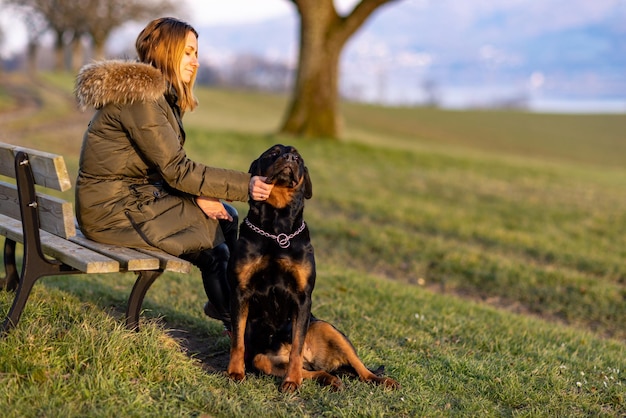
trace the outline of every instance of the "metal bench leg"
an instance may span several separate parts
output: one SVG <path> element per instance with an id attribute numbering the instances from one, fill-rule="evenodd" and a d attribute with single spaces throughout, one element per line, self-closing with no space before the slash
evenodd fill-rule
<path id="1" fill-rule="evenodd" d="M 143 300 L 149 288 L 153 283 L 162 273 L 161 271 L 142 271 L 138 273 L 138 278 L 135 283 L 131 292 L 128 302 L 126 316 L 126 324 L 127 328 L 138 331 L 139 329 L 139 316 Z"/>
<path id="2" fill-rule="evenodd" d="M 39 233 L 39 220 L 33 174 L 30 167 L 27 153 L 19 151 L 15 157 L 15 170 L 24 240 L 24 250 L 21 273 L 18 278 L 14 277 L 17 273 L 10 273 L 13 277 L 7 282 L 7 286 L 14 286 L 15 281 L 18 281 L 16 294 L 11 308 L 2 326 L 1 335 L 6 334 L 12 327 L 16 326 L 35 282 L 41 277 L 51 275 L 64 274 L 66 267 L 55 261 L 48 260 L 43 253 Z M 15 265 L 15 245 L 5 241 L 5 257 L 8 250 L 9 264 Z"/>
<path id="3" fill-rule="evenodd" d="M 48 261 L 44 258 L 40 256 L 29 254 L 27 250 L 24 258 L 21 275 L 14 300 L 12 306 L 9 311 L 2 326 L 1 335 L 5 334 L 12 328 L 17 325 L 34 284 L 39 278 L 50 275 L 61 274 L 60 264 L 54 262 Z M 68 274 L 72 272 L 63 272 Z"/>
<path id="4" fill-rule="evenodd" d="M 16 242 L 9 239 L 5 239 L 4 252 L 4 262 L 5 276 L 2 280 L 0 286 L 8 291 L 13 291 L 17 288 L 19 281 L 19 276 L 17 271 L 15 253 L 16 246 Z"/>
<path id="5" fill-rule="evenodd" d="M 11 329 L 16 326 L 20 318 L 33 286 L 38 277 L 33 278 L 25 276 L 20 280 L 14 300 L 11 308 L 3 323 L 1 334 L 4 335 Z"/>

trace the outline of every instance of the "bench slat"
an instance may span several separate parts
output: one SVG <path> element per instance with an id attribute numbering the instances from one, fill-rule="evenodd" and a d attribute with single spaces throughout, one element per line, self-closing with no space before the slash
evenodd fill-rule
<path id="1" fill-rule="evenodd" d="M 92 254 L 100 254 L 103 260 L 115 260 L 117 267 L 109 271 L 134 271 L 160 269 L 166 271 L 185 273 L 191 272 L 192 264 L 186 261 L 157 250 L 137 250 L 102 244 L 89 240 L 76 229 L 72 204 L 61 199 L 37 193 L 41 226 L 40 233 L 44 252 L 75 268 L 87 272 L 85 269 L 106 269 L 112 267 L 94 267 L 92 261 L 96 260 Z M 72 187 L 63 156 L 0 142 L 0 174 L 15 178 L 14 162 L 16 153 L 22 151 L 27 153 L 36 184 L 64 192 Z M 17 193 L 17 187 L 13 184 L 0 181 L 0 220 L 3 226 L 0 231 L 4 235 L 19 242 L 23 241 Z M 92 256 L 81 260 L 72 260 L 71 254 L 75 251 L 74 245 L 85 247 L 84 251 L 91 251 Z M 48 232 L 71 241 L 60 240 L 51 245 L 52 238 L 46 236 Z M 63 247 L 64 242 L 71 246 L 67 249 Z M 79 267 L 90 262 L 89 267 Z M 56 251 L 55 246 L 61 249 Z"/>
<path id="2" fill-rule="evenodd" d="M 116 260 L 110 258 L 102 254 L 90 250 L 42 230 L 40 230 L 40 234 L 41 242 L 44 253 L 74 268 L 86 273 L 111 273 L 120 271 L 120 263 Z M 23 243 L 23 234 L 21 222 L 7 216 L 0 215 L 0 234 L 5 236 L 14 241 Z"/>
<path id="3" fill-rule="evenodd" d="M 29 290 L 40 276 L 60 275 L 81 272 L 87 274 L 124 272 L 131 271 L 138 272 L 138 278 L 129 297 L 126 322 L 129 327 L 136 329 L 142 302 L 149 287 L 162 271 L 191 273 L 191 263 L 158 250 L 138 250 L 95 242 L 86 238 L 76 226 L 72 204 L 64 200 L 38 192 L 33 189 L 33 184 L 63 192 L 72 188 L 65 162 L 62 156 L 0 142 L 0 175 L 16 179 L 15 161 L 20 161 L 17 171 L 25 189 L 20 191 L 15 183 L 0 181 L 0 233 L 8 240 L 24 244 L 25 239 L 36 241 L 38 232 L 39 242 L 28 242 L 24 247 L 25 263 L 31 261 L 36 269 L 23 269 L 14 303 L 7 316 L 0 332 L 5 332 L 17 323 L 28 298 Z M 37 215 L 29 208 L 25 214 L 27 224 L 25 237 L 20 211 L 19 197 L 23 191 L 30 201 L 36 198 L 37 205 L 22 201 L 22 207 L 36 207 Z M 7 272 L 7 287 L 13 288 L 15 284 L 15 260 L 11 256 L 5 261 Z M 28 160 L 15 157 L 20 151 L 28 154 Z M 50 258 L 54 258 L 54 265 L 45 263 Z M 15 250 L 15 246 L 5 246 L 5 250 Z"/>
<path id="4" fill-rule="evenodd" d="M 175 272 L 182 273 L 190 273 L 193 265 L 189 262 L 176 257 L 164 252 L 156 250 L 140 249 L 136 250 L 160 259 L 160 265 L 162 270 Z"/>
<path id="5" fill-rule="evenodd" d="M 71 203 L 55 197 L 37 193 L 37 198 L 40 220 L 40 228 L 46 231 L 67 239 L 77 234 L 76 233 L 73 208 Z M 0 213 L 11 217 L 15 219 L 21 219 L 19 204 L 18 194 L 16 185 L 0 181 L 0 200 L 2 203 L 0 207 Z"/>
<path id="6" fill-rule="evenodd" d="M 14 167 L 15 161 L 15 154 L 20 151 L 26 152 L 29 156 L 29 162 L 33 172 L 35 183 L 44 187 L 51 188 L 60 191 L 65 191 L 71 189 L 71 181 L 64 160 L 62 156 L 32 149 L 25 148 L 10 144 L 0 142 L 0 174 L 10 177 L 15 178 L 15 171 Z"/>
<path id="7" fill-rule="evenodd" d="M 153 256 L 128 248 L 99 243 L 88 239 L 78 230 L 76 236 L 70 238 L 70 241 L 117 260 L 120 264 L 121 268 L 128 271 L 153 270 L 158 270 L 160 267 L 160 260 Z"/>

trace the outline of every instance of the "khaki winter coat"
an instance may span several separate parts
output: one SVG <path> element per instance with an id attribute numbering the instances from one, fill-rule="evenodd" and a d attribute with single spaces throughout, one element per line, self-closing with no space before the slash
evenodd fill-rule
<path id="1" fill-rule="evenodd" d="M 83 138 L 76 189 L 77 218 L 82 231 L 88 238 L 101 242 L 139 248 L 157 247 L 173 255 L 195 252 L 220 244 L 224 239 L 218 222 L 207 217 L 195 203 L 194 196 L 208 196 L 228 200 L 247 201 L 250 174 L 241 172 L 209 167 L 188 159 L 183 148 L 185 136 L 176 100 L 159 70 L 147 64 L 121 61 L 105 61 L 84 66 L 77 77 L 75 93 L 81 108 L 96 108 L 95 113 Z"/>

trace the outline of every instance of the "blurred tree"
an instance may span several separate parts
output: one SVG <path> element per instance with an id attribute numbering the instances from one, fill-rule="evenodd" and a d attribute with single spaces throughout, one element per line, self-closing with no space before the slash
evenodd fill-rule
<path id="1" fill-rule="evenodd" d="M 236 56 L 233 61 L 232 68 L 223 79 L 224 84 L 238 88 L 257 89 L 261 89 L 265 91 L 284 92 L 288 91 L 289 79 L 291 74 L 291 70 L 289 66 L 281 62 L 274 61 L 258 55 L 244 53 Z"/>
<path id="2" fill-rule="evenodd" d="M 156 16 L 173 13 L 178 9 L 174 0 L 6 0 L 7 4 L 19 5 L 43 16 L 47 24 L 47 28 L 54 33 L 55 66 L 58 71 L 66 68 L 64 57 L 65 48 L 71 43 L 72 49 L 72 66 L 76 67 L 82 64 L 82 48 L 81 41 L 87 34 L 92 39 L 94 51 L 94 58 L 99 59 L 104 57 L 104 46 L 112 31 L 127 22 L 150 19 Z"/>
<path id="3" fill-rule="evenodd" d="M 41 38 L 49 28 L 45 17 L 40 13 L 32 9 L 28 10 L 24 10 L 24 23 L 26 27 L 27 37 L 27 49 L 26 53 L 27 57 L 27 71 L 32 74 L 36 73 L 37 65 L 37 53 L 41 43 Z"/>
<path id="4" fill-rule="evenodd" d="M 373 12 L 382 5 L 397 0 L 362 0 L 345 16 L 341 16 L 337 13 L 333 0 L 289 0 L 294 3 L 300 18 L 300 35 L 299 58 L 296 78 L 289 106 L 280 132 L 298 136 L 339 138 L 338 94 L 338 80 L 340 56 L 344 46 L 348 40 L 362 25 Z"/>
<path id="5" fill-rule="evenodd" d="M 75 1 L 51 0 L 7 0 L 7 4 L 13 4 L 27 8 L 26 16 L 34 16 L 38 14 L 42 15 L 47 23 L 47 28 L 53 31 L 55 38 L 54 44 L 55 52 L 55 68 L 61 71 L 64 67 L 63 52 L 65 43 L 64 36 L 72 29 L 69 17 L 70 17 Z M 35 53 L 37 46 L 33 45 L 28 47 L 33 49 L 30 53 Z"/>
<path id="6" fill-rule="evenodd" d="M 0 26 L 0 46 L 1 48 L 4 44 L 5 40 L 4 31 L 3 27 Z M 0 54 L 0 74 L 2 73 L 3 69 L 3 58 Z M 0 0 L 0 6 L 4 5 L 2 4 L 4 3 Z"/>
<path id="7" fill-rule="evenodd" d="M 130 21 L 138 21 L 147 20 L 166 15 L 173 15 L 178 9 L 176 0 L 82 0 L 87 7 L 87 12 L 83 15 L 78 15 L 77 24 L 82 21 L 93 42 L 94 52 L 94 58 L 99 59 L 104 58 L 104 49 L 106 41 L 113 30 Z"/>

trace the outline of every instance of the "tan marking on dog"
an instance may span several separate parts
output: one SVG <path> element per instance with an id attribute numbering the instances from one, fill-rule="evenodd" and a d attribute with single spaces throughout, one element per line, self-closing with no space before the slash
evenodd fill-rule
<path id="1" fill-rule="evenodd" d="M 280 209 L 286 207 L 291 203 L 295 189 L 283 186 L 274 186 L 266 202 L 275 208 Z"/>
<path id="2" fill-rule="evenodd" d="M 347 338 L 330 324 L 324 321 L 316 321 L 311 323 L 306 335 L 302 352 L 304 361 L 301 375 L 302 379 L 313 379 L 321 384 L 330 386 L 332 390 L 340 390 L 344 387 L 339 377 L 329 374 L 346 365 L 350 365 L 358 375 L 360 380 L 377 384 L 390 389 L 400 389 L 400 384 L 392 378 L 377 376 L 366 367 L 359 358 L 354 348 Z M 288 371 L 291 367 L 292 347 L 291 343 L 285 343 L 276 351 L 257 355 L 254 360 L 254 364 L 257 369 L 264 373 L 284 378 L 288 375 Z M 296 380 L 292 378 L 283 383 L 285 387 L 280 390 L 288 391 L 297 388 Z"/>
<path id="3" fill-rule="evenodd" d="M 293 324 L 291 352 L 290 351 L 286 374 L 280 387 L 281 392 L 287 392 L 285 393 L 293 392 L 301 386 L 303 379 L 303 355 L 304 343 L 306 338 L 306 334 L 302 334 L 296 330 L 296 325 L 297 321 L 294 319 Z"/>
<path id="4" fill-rule="evenodd" d="M 245 367 L 244 358 L 245 350 L 244 339 L 248 313 L 248 305 L 246 304 L 240 308 L 238 323 L 238 331 L 236 336 L 231 339 L 230 358 L 227 370 L 228 375 L 234 380 L 239 381 L 244 380 L 245 376 Z"/>
<path id="5" fill-rule="evenodd" d="M 248 285 L 250 280 L 256 272 L 260 271 L 267 268 L 269 262 L 268 257 L 262 256 L 258 256 L 242 264 L 236 266 L 235 271 L 237 278 L 238 284 L 240 289 L 246 289 Z"/>
<path id="6" fill-rule="evenodd" d="M 275 353 L 262 354 L 257 354 L 253 360 L 254 366 L 260 371 L 266 374 L 283 378 L 285 376 L 291 347 L 291 344 L 285 344 Z"/>
<path id="7" fill-rule="evenodd" d="M 309 363 L 315 369 L 330 371 L 336 370 L 343 365 L 349 364 L 355 371 L 362 381 L 375 383 L 391 389 L 398 389 L 400 386 L 398 382 L 388 377 L 381 377 L 377 376 L 365 366 L 358 356 L 354 348 L 347 338 L 331 325 L 324 321 L 316 321 L 310 325 L 306 337 L 304 355 L 305 361 Z"/>
<path id="8" fill-rule="evenodd" d="M 296 191 L 300 189 L 304 181 L 304 176 L 301 176 L 297 183 L 295 187 L 279 186 L 275 185 L 266 201 L 267 203 L 276 208 L 283 208 L 291 204 L 294 195 Z"/>
<path id="9" fill-rule="evenodd" d="M 312 265 L 308 262 L 297 262 L 290 258 L 282 258 L 277 260 L 282 270 L 291 274 L 295 278 L 298 290 L 301 291 L 305 291 L 309 281 L 309 278 L 312 272 Z"/>

